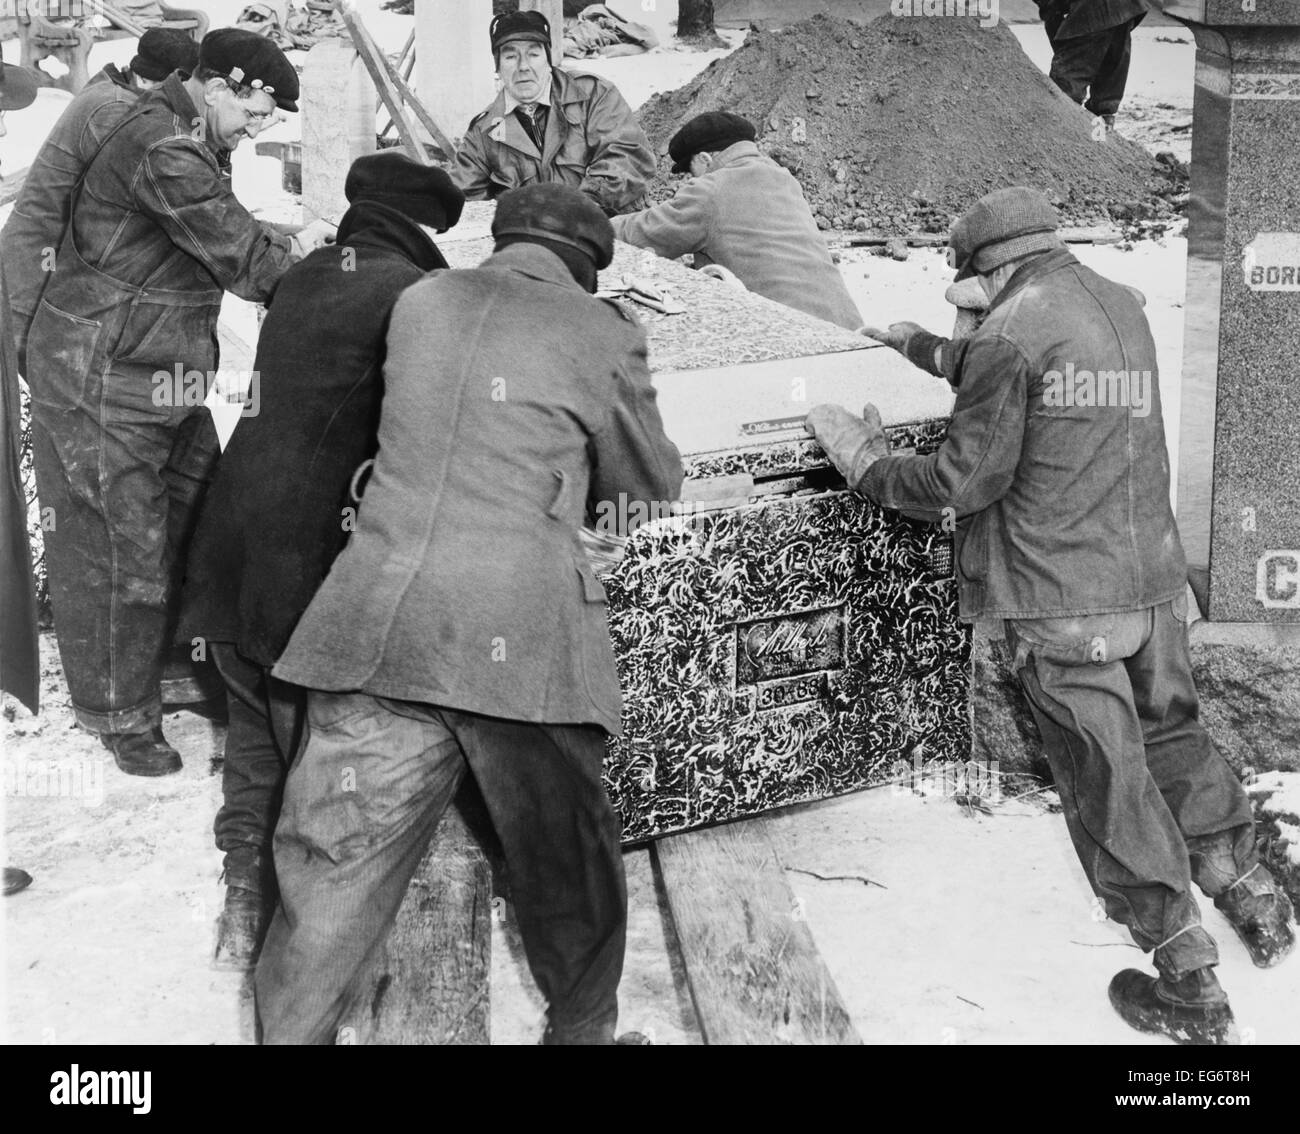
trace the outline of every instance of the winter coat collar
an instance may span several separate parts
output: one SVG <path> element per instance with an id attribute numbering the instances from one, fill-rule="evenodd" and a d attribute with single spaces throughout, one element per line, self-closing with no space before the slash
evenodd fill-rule
<path id="1" fill-rule="evenodd" d="M 545 164 L 552 160 L 563 139 L 563 130 L 560 120 L 569 121 L 562 110 L 557 114 L 555 109 L 582 103 L 585 97 L 583 92 L 572 80 L 572 76 L 553 67 L 549 103 L 552 112 L 548 115 L 543 150 L 539 151 L 513 112 L 513 99 L 508 107 L 504 90 L 499 92 L 487 112 L 489 125 L 486 134 L 492 140 L 521 152 Z"/>
<path id="2" fill-rule="evenodd" d="M 1077 258 L 1066 248 L 1061 248 L 1034 257 L 1015 271 L 1001 291 L 994 297 L 989 306 L 989 313 L 1010 300 L 1016 294 L 1032 282 L 1063 267 L 1078 263 Z"/>
<path id="3" fill-rule="evenodd" d="M 398 253 L 423 271 L 449 267 L 439 249 L 422 229 L 399 210 L 375 201 L 363 200 L 352 205 L 339 222 L 336 245 L 366 246 Z"/>
<path id="4" fill-rule="evenodd" d="M 714 161 L 710 172 L 729 165 L 738 163 L 744 159 L 762 156 L 756 144 L 752 141 L 744 140 L 734 143 L 714 155 Z"/>
<path id="5" fill-rule="evenodd" d="M 110 63 L 104 66 L 99 73 L 92 77 L 87 85 L 106 81 L 124 89 L 140 92 L 139 90 L 127 75 L 114 64 Z"/>
<path id="6" fill-rule="evenodd" d="M 532 279 L 571 288 L 586 296 L 586 293 L 573 277 L 561 259 L 548 249 L 535 244 L 518 243 L 509 245 L 493 254 L 479 266 L 485 269 L 509 270 Z"/>
<path id="7" fill-rule="evenodd" d="M 150 91 L 144 93 L 140 105 L 142 109 L 160 103 L 184 124 L 198 123 L 201 116 L 186 88 L 184 79 L 181 72 L 173 72 L 157 87 Z M 222 150 L 208 139 L 205 131 L 204 142 L 214 154 L 222 154 Z"/>

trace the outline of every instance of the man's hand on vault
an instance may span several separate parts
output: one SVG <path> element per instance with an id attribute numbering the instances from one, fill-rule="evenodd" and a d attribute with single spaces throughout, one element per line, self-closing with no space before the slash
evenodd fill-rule
<path id="1" fill-rule="evenodd" d="M 884 431 L 880 415 L 875 406 L 868 402 L 860 419 L 838 405 L 826 404 L 813 407 L 806 417 L 805 428 L 822 446 L 851 489 L 859 489 L 870 466 L 880 458 L 889 455 L 890 446 Z"/>
<path id="2" fill-rule="evenodd" d="M 933 375 L 942 376 L 940 364 L 939 351 L 945 341 L 941 336 L 932 334 L 913 321 L 895 322 L 886 330 L 865 326 L 860 329 L 861 334 L 892 348 L 905 356 L 917 367 Z"/>

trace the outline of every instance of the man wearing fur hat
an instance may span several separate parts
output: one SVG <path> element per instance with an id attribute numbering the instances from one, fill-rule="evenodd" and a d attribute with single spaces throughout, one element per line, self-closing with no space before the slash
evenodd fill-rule
<path id="1" fill-rule="evenodd" d="M 1162 422 L 1155 345 L 1135 294 L 1081 265 L 1060 239 L 1055 209 L 1035 190 L 1015 186 L 988 194 L 955 223 L 948 251 L 959 280 L 976 276 L 991 303 L 975 335 L 953 343 L 906 322 L 874 334 L 930 373 L 946 376 L 958 392 L 945 443 L 931 456 L 891 456 L 874 406 L 860 420 L 838 406 L 815 406 L 806 422 L 851 486 L 882 505 L 923 521 L 955 520 L 958 591 L 962 619 L 1002 619 L 1014 666 L 1037 723 L 1080 862 L 1104 908 L 1153 959 L 1158 976 L 1125 969 L 1110 982 L 1110 1002 L 1130 1025 L 1186 1043 L 1232 1043 L 1234 1016 L 1215 975 L 1217 946 L 1200 922 L 1193 881 L 1230 920 L 1257 966 L 1275 965 L 1295 946 L 1290 904 L 1257 857 L 1251 807 L 1239 783 L 1200 723 L 1187 643 L 1187 568 L 1169 501 L 1169 463 Z"/>
<path id="2" fill-rule="evenodd" d="M 692 253 L 696 269 L 714 263 L 730 271 L 753 292 L 857 332 L 863 323 L 794 176 L 758 150 L 754 125 L 742 116 L 727 112 L 705 112 L 685 123 L 668 143 L 674 172 L 692 175 L 669 201 L 612 220 L 617 238 L 671 259 Z"/>
<path id="3" fill-rule="evenodd" d="M 388 333 L 378 451 L 353 535 L 299 623 L 273 674 L 309 689 L 307 746 L 289 774 L 274 847 L 281 897 L 255 976 L 258 1009 L 267 1043 L 328 1043 L 367 1006 L 355 1002 L 367 961 L 388 932 L 417 865 L 463 774 L 472 772 L 502 843 L 517 917 L 531 971 L 549 1004 L 546 1044 L 612 1044 L 626 931 L 626 895 L 617 821 L 601 779 L 606 736 L 619 731 L 622 705 L 601 585 L 586 557 L 579 532 L 601 501 L 616 502 L 621 536 L 642 505 L 676 499 L 683 475 L 679 453 L 664 434 L 647 365 L 645 333 L 614 306 L 593 298 L 598 273 L 613 257 L 609 220 L 589 198 L 563 185 L 532 185 L 501 196 L 493 221 L 494 252 L 479 269 L 432 274 L 399 297 Z"/>
<path id="4" fill-rule="evenodd" d="M 37 154 L 0 237 L 0 253 L 9 267 L 10 327 L 24 374 L 27 335 L 44 286 L 50 277 L 48 260 L 51 251 L 57 251 L 67 224 L 73 190 L 86 165 L 114 125 L 135 105 L 141 93 L 157 86 L 174 71 L 191 72 L 198 58 L 198 46 L 188 34 L 177 29 L 148 28 L 140 38 L 137 51 L 125 71 L 107 63 L 68 104 Z"/>
<path id="5" fill-rule="evenodd" d="M 99 734 L 124 773 L 151 776 L 178 771 L 181 759 L 162 734 L 160 681 L 178 603 L 180 570 L 197 503 L 217 455 L 217 438 L 201 396 L 216 367 L 216 323 L 224 291 L 265 302 L 290 264 L 326 238 L 332 227 L 319 223 L 290 238 L 256 220 L 234 199 L 220 156 L 259 131 L 280 110 L 296 111 L 297 75 L 282 51 L 257 35 L 222 28 L 205 36 L 193 75 L 175 71 L 116 123 L 86 164 L 27 338 L 27 379 L 31 391 L 33 455 L 41 507 L 53 520 L 44 533 L 56 635 L 78 723 Z"/>
<path id="6" fill-rule="evenodd" d="M 550 24 L 539 11 L 498 14 L 491 23 L 489 38 L 503 88 L 491 105 L 471 121 L 455 157 L 452 175 L 469 200 L 493 198 L 505 191 L 538 182 L 559 182 L 581 190 L 611 216 L 638 208 L 655 170 L 655 160 L 648 141 L 624 99 L 612 83 L 594 76 L 566 71 L 552 65 Z"/>
<path id="7" fill-rule="evenodd" d="M 448 267 L 432 238 L 458 221 L 464 198 L 443 169 L 418 164 L 394 149 L 358 158 L 344 182 L 349 208 L 340 221 L 336 245 L 319 248 L 284 274 L 262 325 L 256 359 L 258 412 L 240 421 L 224 453 L 204 503 L 189 555 L 178 641 L 205 640 L 226 683 L 229 717 L 223 772 L 223 804 L 215 823 L 216 844 L 225 854 L 226 903 L 219 927 L 214 966 L 247 969 L 255 959 L 275 897 L 271 842 L 286 770 L 296 748 L 302 692 L 272 677 L 270 670 L 356 521 L 358 501 L 349 491 L 376 447 L 388 319 L 398 295 L 429 271 Z"/>

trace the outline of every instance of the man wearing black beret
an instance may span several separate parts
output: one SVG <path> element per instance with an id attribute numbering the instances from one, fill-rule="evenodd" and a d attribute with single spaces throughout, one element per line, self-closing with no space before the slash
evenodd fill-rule
<path id="1" fill-rule="evenodd" d="M 248 968 L 254 960 L 276 895 L 270 845 L 286 771 L 296 743 L 302 692 L 271 677 L 270 669 L 355 523 L 357 502 L 348 492 L 358 467 L 375 454 L 388 316 L 399 294 L 429 271 L 448 267 L 430 236 L 456 224 L 464 199 L 445 172 L 390 150 L 356 159 L 344 184 L 350 207 L 339 223 L 337 245 L 319 248 L 284 274 L 258 337 L 252 412 L 236 428 L 206 497 L 190 551 L 178 640 L 205 640 L 226 683 L 230 718 L 223 773 L 224 802 L 215 823 L 216 843 L 225 855 L 226 904 L 219 927 L 214 965 L 220 968 Z"/>
<path id="2" fill-rule="evenodd" d="M 299 81 L 280 49 L 254 34 L 223 28 L 205 37 L 193 75 L 175 71 L 118 121 L 86 163 L 28 335 L 26 365 L 32 398 L 34 462 L 41 508 L 54 521 L 45 527 L 46 559 L 60 653 L 77 721 L 100 735 L 124 773 L 153 776 L 176 772 L 182 761 L 161 733 L 161 678 L 175 617 L 183 558 L 197 503 L 218 452 L 216 433 L 200 395 L 216 369 L 216 323 L 224 291 L 265 302 L 290 264 L 326 238 L 331 226 L 315 225 L 290 238 L 256 220 L 234 199 L 220 156 L 260 130 L 279 109 L 295 111 Z"/>
<path id="3" fill-rule="evenodd" d="M 73 188 L 89 160 L 112 128 L 136 103 L 140 94 L 157 86 L 176 69 L 190 73 L 198 59 L 198 45 L 185 31 L 151 27 L 140 37 L 137 52 L 126 70 L 107 63 L 69 103 L 40 148 L 0 236 L 0 252 L 9 268 L 9 320 L 21 368 L 24 373 L 27 335 L 46 281 L 50 279 L 46 249 L 57 249 L 68 221 Z"/>
<path id="4" fill-rule="evenodd" d="M 692 175 L 669 201 L 612 220 L 617 238 L 671 259 L 694 253 L 694 267 L 717 264 L 731 272 L 751 291 L 855 331 L 863 324 L 795 177 L 757 149 L 755 126 L 741 116 L 726 112 L 706 112 L 691 119 L 671 138 L 668 151 L 674 162 L 673 172 Z"/>
<path id="5" fill-rule="evenodd" d="M 626 927 L 626 895 L 618 825 L 601 779 L 606 736 L 619 730 L 622 704 L 601 586 L 579 542 L 585 515 L 612 501 L 623 528 L 645 502 L 675 500 L 683 477 L 680 456 L 663 432 L 640 326 L 589 293 L 614 250 L 611 226 L 595 203 L 565 185 L 533 185 L 503 195 L 494 216 L 495 252 L 479 269 L 430 274 L 399 297 L 389 327 L 377 458 L 361 509 L 361 522 L 306 611 L 273 673 L 309 689 L 307 746 L 290 771 L 274 846 L 281 898 L 256 974 L 257 1007 L 267 1043 L 330 1043 L 340 1028 L 361 1026 L 354 999 L 368 960 L 387 934 L 418 863 L 462 775 L 471 770 L 502 842 L 514 906 L 531 971 L 549 1005 L 546 1044 L 613 1043 Z"/>
<path id="6" fill-rule="evenodd" d="M 489 107 L 471 120 L 457 153 L 452 175 L 469 200 L 492 198 L 508 190 L 539 182 L 559 182 L 581 190 L 611 216 L 639 207 L 656 164 L 647 139 L 617 88 L 605 79 L 552 67 L 550 22 L 537 10 L 499 14 L 490 25 L 491 47 L 503 88 Z"/>

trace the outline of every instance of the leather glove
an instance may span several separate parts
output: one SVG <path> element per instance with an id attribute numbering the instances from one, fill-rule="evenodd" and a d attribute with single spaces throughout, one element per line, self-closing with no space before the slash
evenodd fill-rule
<path id="1" fill-rule="evenodd" d="M 917 367 L 936 376 L 942 376 L 938 356 L 938 350 L 944 342 L 943 338 L 928 332 L 918 324 L 908 321 L 893 323 L 886 331 L 864 325 L 860 333 L 886 345 L 904 355 Z"/>
<path id="2" fill-rule="evenodd" d="M 882 457 L 890 455 L 890 448 L 878 410 L 869 402 L 864 408 L 862 418 L 856 417 L 839 405 L 825 404 L 813 407 L 806 417 L 805 428 L 822 446 L 851 489 L 859 489 L 870 466 Z"/>

